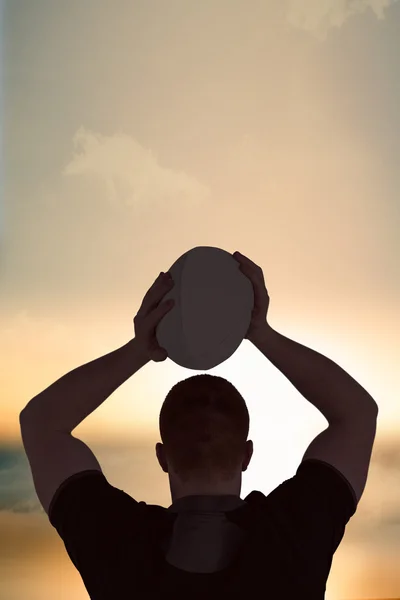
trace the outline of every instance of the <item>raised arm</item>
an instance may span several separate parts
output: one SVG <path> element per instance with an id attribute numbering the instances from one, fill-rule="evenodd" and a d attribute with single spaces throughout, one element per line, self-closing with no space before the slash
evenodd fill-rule
<path id="1" fill-rule="evenodd" d="M 329 424 L 340 421 L 351 415 L 353 422 L 356 417 L 378 413 L 378 406 L 369 393 L 356 381 L 338 365 L 327 357 L 288 338 L 273 329 L 267 322 L 267 314 L 269 306 L 269 297 L 265 284 L 262 269 L 252 261 L 243 255 L 234 253 L 233 257 L 239 262 L 241 272 L 250 279 L 253 285 L 255 302 L 251 323 L 246 337 L 285 375 L 298 391 L 324 415 Z"/>

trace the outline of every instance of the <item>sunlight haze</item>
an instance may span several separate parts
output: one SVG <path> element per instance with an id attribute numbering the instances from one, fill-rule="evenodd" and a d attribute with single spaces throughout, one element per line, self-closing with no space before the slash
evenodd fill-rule
<path id="1" fill-rule="evenodd" d="M 152 281 L 193 246 L 213 246 L 243 253 L 262 267 L 270 299 L 268 322 L 281 333 L 328 356 L 348 372 L 372 395 L 379 407 L 378 426 L 365 493 L 335 555 L 327 585 L 326 600 L 400 597 L 400 491 L 399 276 L 400 28 L 400 3 L 395 1 L 209 1 L 65 2 L 19 0 L 2 2 L 1 90 L 4 187 L 0 208 L 0 440 L 0 600 L 86 599 L 88 595 L 36 496 L 20 434 L 18 416 L 28 401 L 64 374 L 127 343 L 134 335 L 133 320 Z M 148 504 L 171 505 L 167 475 L 161 471 L 155 455 L 160 407 L 171 386 L 195 373 L 168 360 L 158 364 L 151 362 L 124 384 L 73 432 L 93 449 L 110 483 Z M 208 373 L 223 376 L 236 386 L 247 402 L 254 453 L 248 472 L 243 475 L 242 499 L 254 489 L 266 494 L 294 474 L 309 443 L 328 422 L 247 339 L 230 358 Z"/>

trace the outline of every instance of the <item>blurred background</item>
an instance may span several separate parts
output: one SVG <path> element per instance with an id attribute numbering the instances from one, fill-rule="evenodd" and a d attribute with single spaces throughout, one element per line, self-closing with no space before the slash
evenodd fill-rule
<path id="1" fill-rule="evenodd" d="M 168 270 L 178 257 L 195 246 L 215 246 L 232 253 L 237 249 L 262 267 L 270 297 L 269 322 L 279 332 L 328 356 L 351 374 L 379 404 L 378 428 L 365 492 L 334 557 L 326 594 L 327 600 L 400 597 L 400 383 L 399 170 L 400 134 L 400 3 L 393 0 L 237 0 L 136 0 L 99 1 L 14 0 L 1 2 L 1 129 L 2 136 L 0 237 L 0 600 L 83 600 L 89 596 L 61 541 L 38 501 L 20 435 L 18 415 L 29 400 L 67 372 L 124 345 L 134 336 L 133 321 L 144 295 L 161 270 Z M 160 469 L 155 455 L 160 407 L 168 391 L 178 381 L 196 373 L 168 361 L 146 365 L 73 432 L 93 449 L 109 482 L 139 500 L 168 507 L 171 503 L 167 474 Z M 246 340 L 232 357 L 209 373 L 223 376 L 236 386 L 248 404 L 254 455 L 243 480 L 241 498 L 255 489 L 267 494 L 294 474 L 310 441 L 328 425 L 325 418 Z"/>

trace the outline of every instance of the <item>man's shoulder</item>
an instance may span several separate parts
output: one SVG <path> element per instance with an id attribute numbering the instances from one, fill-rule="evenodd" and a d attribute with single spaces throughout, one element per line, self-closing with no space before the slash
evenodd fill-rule
<path id="1" fill-rule="evenodd" d="M 57 529 L 65 522 L 78 522 L 85 516 L 88 521 L 100 518 L 112 511 L 115 518 L 119 518 L 127 512 L 134 512 L 139 513 L 146 509 L 146 502 L 137 500 L 123 490 L 111 484 L 102 472 L 88 471 L 72 476 L 64 481 L 55 494 L 49 510 L 49 519 L 52 525 Z"/>

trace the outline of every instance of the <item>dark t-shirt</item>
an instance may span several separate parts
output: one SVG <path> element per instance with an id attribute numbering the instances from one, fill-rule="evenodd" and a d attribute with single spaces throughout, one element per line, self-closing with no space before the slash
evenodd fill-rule
<path id="1" fill-rule="evenodd" d="M 330 464 L 309 458 L 301 463 L 294 477 L 283 482 L 267 496 L 255 490 L 243 500 L 236 496 L 188 496 L 177 500 L 168 508 L 137 501 L 123 491 L 111 485 L 100 471 L 84 471 L 70 477 L 59 487 L 49 507 L 49 519 L 60 535 L 71 560 L 79 572 L 92 600 L 162 598 L 156 592 L 157 586 L 177 599 L 179 590 L 191 590 L 191 598 L 205 590 L 210 600 L 222 579 L 232 581 L 230 598 L 250 597 L 251 584 L 267 597 L 274 592 L 274 600 L 307 596 L 309 600 L 323 600 L 333 556 L 344 535 L 346 524 L 356 511 L 357 503 L 354 491 L 344 476 Z"/>

